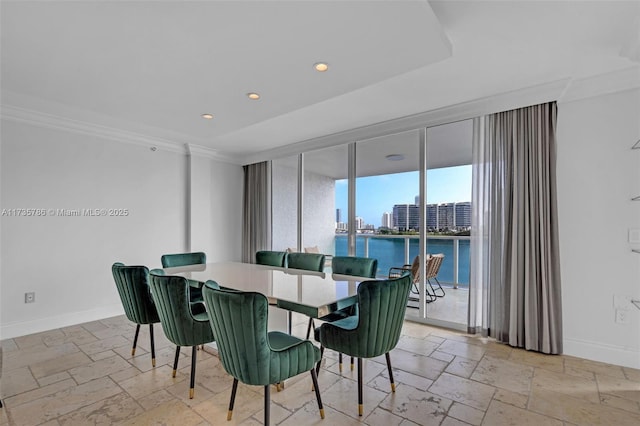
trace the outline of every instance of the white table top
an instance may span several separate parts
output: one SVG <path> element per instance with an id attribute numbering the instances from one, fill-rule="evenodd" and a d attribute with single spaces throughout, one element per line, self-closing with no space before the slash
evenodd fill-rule
<path id="1" fill-rule="evenodd" d="M 202 282 L 209 280 L 216 281 L 220 286 L 243 291 L 254 291 L 266 295 L 270 304 L 276 305 L 281 304 L 288 309 L 308 315 L 316 318 L 324 316 L 355 301 L 352 296 L 356 295 L 358 282 L 372 280 L 370 278 L 331 274 L 330 267 L 323 273 L 253 264 L 233 262 L 221 262 L 162 269 L 168 275 L 176 275 Z"/>

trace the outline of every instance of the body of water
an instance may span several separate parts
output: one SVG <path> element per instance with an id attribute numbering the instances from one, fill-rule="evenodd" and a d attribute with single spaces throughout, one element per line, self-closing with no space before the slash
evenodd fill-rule
<path id="1" fill-rule="evenodd" d="M 405 263 L 404 254 L 404 238 L 377 238 L 369 236 L 369 257 L 378 259 L 378 276 L 387 276 L 391 267 L 401 267 Z M 427 252 L 432 254 L 443 253 L 445 257 L 438 275 L 438 280 L 442 283 L 453 283 L 453 240 L 427 238 Z M 470 240 L 459 240 L 458 281 L 461 287 L 469 286 Z M 335 256 L 347 256 L 347 235 L 336 235 L 335 240 Z M 419 238 L 410 238 L 409 263 L 419 254 Z M 364 257 L 365 249 L 365 238 L 359 236 L 356 240 L 356 256 Z"/>

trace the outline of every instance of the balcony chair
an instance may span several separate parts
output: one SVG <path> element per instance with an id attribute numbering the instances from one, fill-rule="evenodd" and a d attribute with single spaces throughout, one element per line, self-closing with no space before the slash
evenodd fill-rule
<path id="1" fill-rule="evenodd" d="M 442 252 L 441 253 L 428 256 L 427 265 L 427 269 L 426 274 L 427 282 L 433 293 L 437 297 L 445 297 L 445 292 L 438 280 L 437 277 L 445 256 Z M 436 282 L 437 288 L 434 288 L 433 283 L 430 281 L 433 280 Z"/>
<path id="2" fill-rule="evenodd" d="M 396 279 L 372 281 L 366 281 L 359 284 L 357 293 L 358 301 L 358 315 L 329 323 L 324 323 L 319 327 L 315 329 L 314 337 L 321 345 L 321 358 L 325 348 L 358 358 L 358 415 L 363 416 L 363 381 L 362 358 L 372 358 L 385 354 L 392 392 L 395 392 L 395 388 L 389 352 L 394 349 L 399 339 L 406 309 L 406 303 L 411 286 L 411 277 L 406 275 Z M 319 371 L 320 365 L 319 361 L 315 371 Z"/>
<path id="3" fill-rule="evenodd" d="M 256 263 L 258 264 L 279 267 L 287 267 L 287 253 L 278 251 L 257 251 L 256 254 Z"/>
<path id="4" fill-rule="evenodd" d="M 206 264 L 206 254 L 203 252 L 192 252 L 188 253 L 166 254 L 161 257 L 161 261 L 163 268 L 177 267 L 184 266 L 202 264 Z M 189 280 L 190 284 L 190 299 L 192 303 L 203 302 L 201 286 L 202 284 L 197 281 Z"/>
<path id="5" fill-rule="evenodd" d="M 175 354 L 173 369 L 173 378 L 176 375 L 181 346 L 192 346 L 192 357 L 189 398 L 193 398 L 194 394 L 196 363 L 196 346 L 215 341 L 209 322 L 204 303 L 191 303 L 189 299 L 189 284 L 186 278 L 177 276 L 159 275 L 152 272 L 150 276 L 150 282 L 153 295 L 164 332 L 168 339 L 177 346 Z M 214 281 L 206 281 L 212 287 L 218 286 Z"/>
<path id="6" fill-rule="evenodd" d="M 312 271 L 319 272 L 323 272 L 325 264 L 325 255 L 316 253 L 289 253 L 287 256 L 287 266 L 288 268 Z"/>
<path id="7" fill-rule="evenodd" d="M 276 331 L 267 332 L 268 314 L 268 299 L 260 293 L 216 289 L 207 282 L 203 291 L 211 326 L 216 336 L 220 360 L 226 372 L 233 377 L 233 383 L 227 419 L 231 421 L 237 388 L 239 381 L 249 385 L 259 385 L 264 387 L 264 424 L 268 426 L 270 415 L 270 385 L 277 384 L 306 371 L 310 372 L 321 418 L 325 418 L 314 364 L 320 361 L 320 351 L 310 340 L 302 340 L 287 334 Z"/>
<path id="8" fill-rule="evenodd" d="M 443 297 L 446 293 L 437 279 L 438 273 L 444 259 L 443 253 L 433 255 L 427 254 L 427 283 L 425 298 L 426 303 L 430 303 L 434 301 L 439 297 Z M 401 267 L 392 267 L 389 271 L 389 278 L 396 278 L 406 273 L 410 273 L 412 277 L 412 288 L 409 300 L 414 302 L 419 300 L 420 265 L 420 257 L 417 255 L 411 265 L 407 264 Z M 431 280 L 436 282 L 437 288 L 435 288 Z"/>
<path id="9" fill-rule="evenodd" d="M 151 355 L 152 366 L 155 367 L 155 349 L 153 328 L 153 324 L 161 322 L 149 287 L 149 270 L 144 266 L 126 266 L 122 263 L 117 262 L 112 265 L 112 272 L 121 301 L 126 315 L 128 319 L 136 324 L 136 329 L 131 352 L 134 357 L 137 344 L 140 328 L 142 324 L 148 324 L 149 328 Z"/>

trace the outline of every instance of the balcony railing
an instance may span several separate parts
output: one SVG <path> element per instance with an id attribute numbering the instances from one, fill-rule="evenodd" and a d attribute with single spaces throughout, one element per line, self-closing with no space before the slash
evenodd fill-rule
<path id="1" fill-rule="evenodd" d="M 378 276 L 386 276 L 390 267 L 395 267 L 410 264 L 419 252 L 419 235 L 390 235 L 368 234 L 356 234 L 356 256 L 373 257 L 378 258 Z M 445 259 L 439 273 L 438 278 L 441 283 L 450 285 L 454 288 L 461 286 L 466 287 L 469 282 L 469 273 L 470 255 L 469 250 L 470 236 L 449 236 L 433 235 L 427 237 L 427 253 L 445 253 Z M 335 238 L 335 255 L 347 255 L 346 235 L 337 234 Z"/>

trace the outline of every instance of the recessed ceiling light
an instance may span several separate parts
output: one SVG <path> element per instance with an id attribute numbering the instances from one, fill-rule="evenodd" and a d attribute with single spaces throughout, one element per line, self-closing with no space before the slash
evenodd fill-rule
<path id="1" fill-rule="evenodd" d="M 321 62 L 317 62 L 319 63 L 314 64 L 314 69 L 319 72 L 323 72 L 327 71 L 329 67 L 327 63 Z"/>
<path id="2" fill-rule="evenodd" d="M 252 92 L 251 93 L 247 93 L 247 97 L 252 100 L 256 100 L 260 99 L 260 95 L 258 93 Z"/>
<path id="3" fill-rule="evenodd" d="M 389 154 L 391 155 L 387 155 L 385 158 L 390 161 L 400 161 L 404 159 L 404 155 L 400 154 Z"/>
<path id="4" fill-rule="evenodd" d="M 205 119 L 208 119 L 209 120 L 214 118 L 215 117 L 211 114 L 205 113 L 207 114 L 202 114 L 201 117 Z"/>

